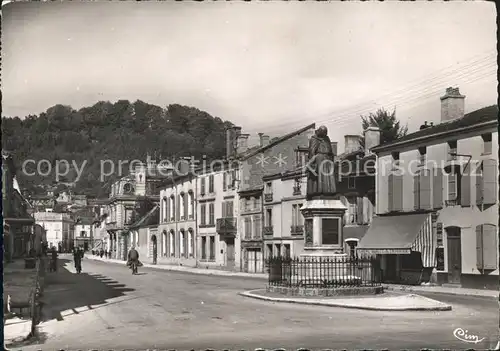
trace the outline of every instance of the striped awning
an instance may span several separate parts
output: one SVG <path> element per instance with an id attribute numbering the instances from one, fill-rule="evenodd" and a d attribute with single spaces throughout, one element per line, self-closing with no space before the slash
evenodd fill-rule
<path id="1" fill-rule="evenodd" d="M 433 267 L 435 264 L 435 251 L 432 233 L 432 219 L 430 213 L 417 213 L 392 216 L 385 216 L 375 217 L 370 227 L 365 235 L 361 240 L 357 249 L 360 254 L 370 255 L 381 254 L 410 254 L 412 251 L 421 252 L 423 267 Z"/>

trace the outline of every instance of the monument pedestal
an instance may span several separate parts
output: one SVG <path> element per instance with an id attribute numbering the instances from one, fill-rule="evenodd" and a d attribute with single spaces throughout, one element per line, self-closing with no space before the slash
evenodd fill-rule
<path id="1" fill-rule="evenodd" d="M 332 199 L 317 199 L 307 200 L 304 204 L 301 209 L 304 219 L 305 242 L 304 253 L 299 256 L 305 261 L 310 262 L 309 267 L 298 279 L 302 280 L 307 277 L 307 280 L 332 280 L 345 275 L 343 262 L 347 259 L 347 255 L 344 251 L 343 230 L 343 217 L 347 209 L 340 200 L 331 198 Z"/>
<path id="2" fill-rule="evenodd" d="M 313 257 L 333 257 L 344 256 L 343 229 L 343 217 L 347 209 L 339 199 L 313 199 L 305 202 L 301 209 L 304 218 L 305 240 L 305 253 L 300 256 Z"/>

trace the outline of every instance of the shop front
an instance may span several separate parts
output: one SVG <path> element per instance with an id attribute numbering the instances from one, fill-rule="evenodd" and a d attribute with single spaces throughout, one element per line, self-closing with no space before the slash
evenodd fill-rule
<path id="1" fill-rule="evenodd" d="M 359 256 L 375 256 L 380 266 L 380 275 L 382 282 L 410 285 L 419 285 L 430 281 L 432 272 L 435 267 L 435 245 L 431 212 L 427 213 L 416 213 L 374 217 L 371 225 L 364 237 L 360 240 L 357 252 Z"/>

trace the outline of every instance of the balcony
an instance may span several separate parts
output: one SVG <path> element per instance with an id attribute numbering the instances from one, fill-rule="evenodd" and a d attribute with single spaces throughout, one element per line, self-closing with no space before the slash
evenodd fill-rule
<path id="1" fill-rule="evenodd" d="M 233 236 L 236 234 L 237 230 L 237 220 L 236 218 L 228 217 L 224 217 L 222 218 L 218 218 L 216 221 L 216 230 L 218 234 L 223 235 L 228 235 Z"/>
<path id="2" fill-rule="evenodd" d="M 291 234 L 294 235 L 303 235 L 304 231 L 304 226 L 302 225 L 292 225 L 291 228 Z"/>
<path id="3" fill-rule="evenodd" d="M 117 223 L 115 220 L 114 222 L 110 222 L 106 223 L 106 230 L 116 230 L 118 228 Z"/>
<path id="4" fill-rule="evenodd" d="M 454 199 L 452 200 L 445 200 L 445 206 L 448 207 L 459 206 L 460 204 L 458 199 Z"/>
<path id="5" fill-rule="evenodd" d="M 263 228 L 263 232 L 264 236 L 273 236 L 273 226 L 267 226 Z"/>
<path id="6" fill-rule="evenodd" d="M 266 193 L 268 194 L 264 194 L 264 198 L 265 202 L 272 202 L 273 200 L 273 193 Z"/>

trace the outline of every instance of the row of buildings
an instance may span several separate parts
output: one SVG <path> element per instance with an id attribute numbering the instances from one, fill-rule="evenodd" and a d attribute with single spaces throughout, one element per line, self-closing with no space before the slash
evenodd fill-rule
<path id="1" fill-rule="evenodd" d="M 344 220 L 344 251 L 352 255 L 376 255 L 381 261 L 383 279 L 387 282 L 412 283 L 433 282 L 483 288 L 498 287 L 498 243 L 497 234 L 498 198 L 497 179 L 498 157 L 498 106 L 490 106 L 464 115 L 464 97 L 457 88 L 449 88 L 441 99 L 441 122 L 434 124 L 423 124 L 419 130 L 389 143 L 381 143 L 379 128 L 368 128 L 362 137 L 358 135 L 345 135 L 345 151 L 338 154 L 336 142 L 331 144 L 341 162 L 342 175 L 338 182 L 339 196 L 347 208 Z M 265 258 L 275 255 L 296 256 L 302 253 L 304 246 L 304 224 L 300 208 L 305 199 L 306 179 L 304 173 L 308 141 L 316 127 L 314 123 L 297 131 L 273 140 L 260 132 L 260 145 L 248 146 L 249 135 L 236 126 L 227 131 L 227 153 L 225 159 L 202 169 L 192 169 L 189 162 L 183 163 L 185 172 L 160 173 L 154 160 L 150 159 L 129 176 L 115 182 L 104 214 L 107 234 L 103 245 L 115 258 L 124 259 L 131 246 L 135 246 L 146 259 L 161 264 L 174 264 L 263 273 Z"/>

